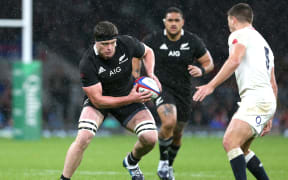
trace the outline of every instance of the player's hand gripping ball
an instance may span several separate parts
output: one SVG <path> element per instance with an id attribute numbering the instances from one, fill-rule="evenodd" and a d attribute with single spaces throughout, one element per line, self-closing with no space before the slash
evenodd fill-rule
<path id="1" fill-rule="evenodd" d="M 159 87 L 158 87 L 156 82 L 151 78 L 149 77 L 143 76 L 135 80 L 135 85 L 136 83 L 137 87 L 136 91 L 139 92 L 150 91 L 152 94 L 151 98 L 154 100 L 155 99 L 159 96 L 160 92 L 160 91 Z"/>

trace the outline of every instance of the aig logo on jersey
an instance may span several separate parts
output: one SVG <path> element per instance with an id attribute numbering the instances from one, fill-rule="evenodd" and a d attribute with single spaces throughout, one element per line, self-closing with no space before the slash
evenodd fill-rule
<path id="1" fill-rule="evenodd" d="M 119 67 L 113 68 L 115 69 L 110 70 L 110 77 L 116 74 L 121 72 L 121 67 L 117 66 Z"/>
<path id="2" fill-rule="evenodd" d="M 177 57 L 179 57 L 181 54 L 179 50 L 170 50 L 168 56 Z"/>

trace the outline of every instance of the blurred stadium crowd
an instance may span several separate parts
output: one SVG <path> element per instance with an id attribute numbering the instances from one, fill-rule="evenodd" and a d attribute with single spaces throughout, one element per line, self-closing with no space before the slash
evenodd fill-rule
<path id="1" fill-rule="evenodd" d="M 184 28 L 199 35 L 205 42 L 213 57 L 215 65 L 215 70 L 204 78 L 194 79 L 194 85 L 202 84 L 210 80 L 220 68 L 228 55 L 227 39 L 229 35 L 227 23 L 226 12 L 233 4 L 240 2 L 236 0 L 224 1 L 200 0 L 179 0 L 169 1 L 165 0 L 149 1 L 140 0 L 136 1 L 130 0 L 121 1 L 103 0 L 69 0 L 65 1 L 52 0 L 48 1 L 33 1 L 33 55 L 35 59 L 43 62 L 43 122 L 45 128 L 52 129 L 75 128 L 81 107 L 82 95 L 78 73 L 78 64 L 84 50 L 93 43 L 92 33 L 94 25 L 101 20 L 109 20 L 117 25 L 121 34 L 129 34 L 141 40 L 145 35 L 154 30 L 163 29 L 162 19 L 167 8 L 171 6 L 178 7 L 184 11 L 185 24 Z M 286 11 L 288 5 L 286 1 L 269 0 L 269 1 L 246 0 L 252 7 L 255 13 L 254 26 L 267 40 L 270 44 L 275 56 L 275 70 L 279 88 L 278 107 L 273 126 L 281 133 L 288 129 L 288 77 L 288 44 L 287 40 L 288 18 Z M 194 110 L 191 117 L 191 127 L 200 127 L 216 129 L 224 129 L 230 118 L 237 108 L 236 103 L 239 99 L 234 78 L 233 76 L 202 103 L 193 105 Z M 0 28 L 0 128 L 12 126 L 13 121 L 11 115 L 11 66 L 12 62 L 20 59 L 21 51 L 21 29 Z M 0 12 L 0 18 L 21 18 L 21 2 L 18 0 L 0 1 L 0 7 L 4 7 Z"/>

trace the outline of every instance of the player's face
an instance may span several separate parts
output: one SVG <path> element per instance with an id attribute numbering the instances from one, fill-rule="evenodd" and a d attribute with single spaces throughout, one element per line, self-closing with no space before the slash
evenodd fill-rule
<path id="1" fill-rule="evenodd" d="M 115 53 L 116 42 L 117 40 L 115 39 L 110 40 L 97 42 L 96 43 L 96 47 L 98 51 L 99 55 L 105 59 L 109 59 L 113 57 Z"/>
<path id="2" fill-rule="evenodd" d="M 184 20 L 180 13 L 172 12 L 173 13 L 168 13 L 166 16 L 164 23 L 167 33 L 173 36 L 177 35 L 182 32 L 181 31 L 181 30 L 184 24 Z"/>
<path id="3" fill-rule="evenodd" d="M 235 26 L 234 28 L 235 24 L 234 26 L 235 22 L 235 18 L 234 18 L 230 16 L 228 16 L 227 20 L 228 18 L 228 24 L 230 32 L 236 31 L 235 30 Z"/>

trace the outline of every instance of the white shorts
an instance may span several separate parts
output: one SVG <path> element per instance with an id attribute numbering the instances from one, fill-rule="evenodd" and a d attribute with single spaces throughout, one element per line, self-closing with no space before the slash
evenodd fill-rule
<path id="1" fill-rule="evenodd" d="M 260 135 L 263 129 L 267 123 L 273 116 L 276 110 L 276 102 L 238 102 L 239 107 L 237 111 L 233 116 L 232 119 L 238 119 L 247 122 L 252 128 L 256 136 Z"/>

